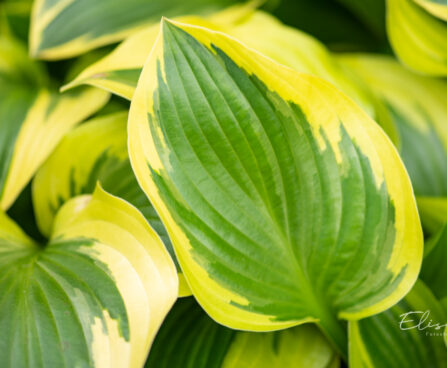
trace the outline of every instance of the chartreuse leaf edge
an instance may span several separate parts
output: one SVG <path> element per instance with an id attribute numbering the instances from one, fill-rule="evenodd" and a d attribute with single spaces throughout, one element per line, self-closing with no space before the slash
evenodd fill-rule
<path id="1" fill-rule="evenodd" d="M 145 65 L 132 101 L 128 125 L 130 159 L 136 176 L 166 226 L 182 269 L 194 295 L 210 316 L 220 323 L 233 328 L 257 331 L 273 331 L 313 321 L 317 323 L 344 355 L 346 351 L 344 323 L 337 319 L 357 320 L 385 310 L 400 300 L 413 286 L 420 268 L 422 253 L 422 233 L 410 181 L 398 154 L 382 130 L 349 99 L 321 79 L 299 73 L 280 65 L 245 47 L 229 36 L 203 28 L 163 20 L 161 33 Z"/>
<path id="2" fill-rule="evenodd" d="M 174 261 L 178 270 L 180 281 L 180 296 L 191 295 L 188 287 L 178 264 L 167 233 L 155 210 L 139 186 L 130 165 L 127 148 L 127 111 L 120 111 L 92 119 L 77 127 L 66 135 L 45 163 L 38 171 L 32 183 L 32 195 L 37 223 L 43 235 L 49 236 L 57 213 L 61 206 L 71 198 L 80 195 L 93 193 L 97 182 L 109 193 L 125 200 L 135 206 L 143 215 L 162 240 Z"/>
<path id="3" fill-rule="evenodd" d="M 100 367 L 141 367 L 154 337 L 165 316 L 177 297 L 178 283 L 175 267 L 156 233 L 150 227 L 142 215 L 130 204 L 97 188 L 93 196 L 80 196 L 68 201 L 58 213 L 49 243 L 44 247 L 36 244 L 23 233 L 4 213 L 0 213 L 0 284 L 1 298 L 0 328 L 9 336 L 0 341 L 0 359 L 5 367 L 91 366 Z"/>

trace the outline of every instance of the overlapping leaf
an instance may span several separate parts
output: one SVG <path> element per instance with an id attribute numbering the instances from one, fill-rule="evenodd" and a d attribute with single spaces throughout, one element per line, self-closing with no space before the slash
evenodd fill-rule
<path id="1" fill-rule="evenodd" d="M 267 13 L 260 11 L 253 13 L 253 14 L 229 29 L 228 33 L 248 46 L 253 48 L 280 63 L 290 67 L 299 72 L 308 73 L 322 78 L 331 83 L 345 93 L 360 105 L 366 111 L 373 117 L 373 108 L 368 98 L 362 90 L 357 87 L 355 83 L 346 76 L 340 68 L 337 61 L 322 43 L 316 39 L 298 30 L 285 25 Z"/>
<path id="2" fill-rule="evenodd" d="M 186 298 L 178 301 L 168 315 L 156 338 L 145 366 L 147 368 L 181 368 L 185 367 L 204 368 L 247 368 L 251 367 L 262 368 L 272 368 L 295 367 L 320 368 L 328 367 L 335 368 L 339 366 L 339 360 L 333 349 L 316 327 L 309 324 L 279 332 L 261 333 L 254 333 L 231 330 L 216 323 L 201 309 L 193 298 Z"/>
<path id="3" fill-rule="evenodd" d="M 180 288 L 180 295 L 185 295 L 190 293 L 175 258 L 171 243 L 164 227 L 157 214 L 137 182 L 130 165 L 127 150 L 127 112 L 119 112 L 94 119 L 76 128 L 71 132 L 67 134 L 47 161 L 39 170 L 33 182 L 33 200 L 37 222 L 42 233 L 48 236 L 51 232 L 55 217 L 59 209 L 67 200 L 78 195 L 92 193 L 98 181 L 107 192 L 124 199 L 139 209 L 161 238 L 166 247 L 175 261 L 181 279 Z"/>
<path id="4" fill-rule="evenodd" d="M 285 26 L 273 17 L 262 11 L 253 12 L 253 3 L 243 6 L 235 6 L 206 18 L 192 17 L 184 17 L 177 20 L 185 23 L 201 26 L 218 31 L 225 32 L 277 61 L 298 71 L 308 73 L 319 76 L 334 84 L 357 102 L 373 117 L 374 112 L 368 97 L 356 84 L 344 75 L 337 62 L 320 42 L 308 35 L 295 29 Z M 63 88 L 68 88 L 82 84 L 89 84 L 105 89 L 128 99 L 132 97 L 142 68 L 151 48 L 155 42 L 159 32 L 159 25 L 154 25 L 146 30 L 139 32 L 126 40 L 110 54 L 87 68 L 73 81 Z"/>
<path id="5" fill-rule="evenodd" d="M 2 133 L 0 137 L 0 206 L 3 210 L 9 207 L 34 174 L 38 168 L 45 160 L 66 132 L 105 104 L 109 95 L 103 91 L 87 88 L 82 88 L 66 94 L 60 95 L 46 86 L 46 77 L 44 72 L 26 56 L 26 51 L 15 41 L 5 37 L 0 37 L 0 129 Z"/>
<path id="6" fill-rule="evenodd" d="M 418 281 L 410 293 L 394 307 L 378 315 L 354 322 L 350 322 L 350 367 L 357 368 L 361 367 L 376 368 L 386 367 L 393 368 L 420 368 L 431 367 L 442 368 L 447 367 L 447 348 L 444 342 L 445 325 L 447 321 L 447 316 L 440 303 L 428 288 L 422 281 Z"/>
<path id="7" fill-rule="evenodd" d="M 417 200 L 418 208 L 420 215 L 424 228 L 428 234 L 434 235 L 442 229 L 447 222 L 447 197 L 418 197 Z"/>
<path id="8" fill-rule="evenodd" d="M 156 0 L 127 0 L 122 2 L 113 0 L 55 0 L 38 0 L 34 1 L 30 38 L 30 50 L 33 55 L 45 59 L 61 59 L 76 56 L 84 52 L 101 46 L 119 41 L 136 31 L 158 21 L 163 16 L 173 16 L 203 12 L 208 12 L 235 3 L 237 0 L 215 0 L 211 2 L 206 0 L 166 0 L 162 1 Z"/>
<path id="9" fill-rule="evenodd" d="M 447 127 L 445 123 L 447 119 L 447 106 L 446 102 L 447 88 L 445 81 L 418 75 L 406 69 L 390 57 L 369 55 L 351 56 L 342 57 L 342 61 L 351 71 L 356 73 L 382 102 L 387 114 L 397 133 L 397 139 L 393 139 L 395 144 L 399 147 L 399 151 L 411 178 L 415 193 L 418 197 L 418 202 L 424 225 L 430 232 L 435 233 L 447 218 L 447 208 L 444 203 L 447 193 Z"/>
<path id="10" fill-rule="evenodd" d="M 445 286 L 445 281 L 447 277 L 447 224 L 441 228 L 441 230 L 430 240 L 425 248 L 425 255 L 420 277 L 430 288 L 436 297 L 442 304 L 446 313 L 447 313 L 447 289 Z"/>
<path id="11" fill-rule="evenodd" d="M 446 21 L 447 21 L 447 3 L 443 0 L 414 0 L 414 1 L 426 10 L 435 16 Z"/>
<path id="12" fill-rule="evenodd" d="M 130 100 L 136 87 L 141 70 L 148 56 L 148 55 L 158 36 L 160 27 L 159 22 L 156 24 L 136 33 L 125 40 L 112 52 L 97 62 L 91 65 L 80 73 L 72 82 L 62 88 L 67 89 L 83 84 L 89 84 L 109 91 Z M 252 2 L 244 5 L 236 5 L 206 17 L 192 16 L 184 16 L 176 19 L 182 22 L 206 27 L 221 31 L 227 31 L 237 23 L 240 22 L 252 12 L 256 4 Z"/>
<path id="13" fill-rule="evenodd" d="M 0 32 L 4 35 L 10 34 L 9 35 L 13 34 L 20 38 L 27 41 L 29 29 L 29 19 L 31 10 L 32 0 L 4 0 L 0 5 Z"/>
<path id="14" fill-rule="evenodd" d="M 438 234 L 426 242 L 420 278 L 410 293 L 394 307 L 378 315 L 356 322 L 350 322 L 350 364 L 353 368 L 360 367 L 404 367 L 413 368 L 438 367 L 447 367 L 447 347 L 446 343 L 447 327 L 447 292 L 445 286 L 447 263 L 447 225 Z"/>
<path id="15" fill-rule="evenodd" d="M 345 346 L 344 327 L 336 318 L 358 319 L 383 311 L 397 302 L 410 290 L 418 275 L 422 254 L 422 235 L 410 182 L 399 156 L 382 130 L 353 102 L 321 79 L 296 72 L 278 64 L 221 33 L 187 25 L 174 24 L 165 21 L 162 32 L 144 68 L 132 102 L 129 120 L 129 153 L 136 176 L 167 228 L 181 266 L 193 293 L 204 308 L 219 323 L 235 328 L 263 331 L 280 329 L 311 321 L 317 321 L 343 353 Z"/>
<path id="16" fill-rule="evenodd" d="M 159 238 L 136 209 L 124 201 L 97 189 L 92 198 L 85 196 L 72 199 L 59 212 L 49 243 L 45 247 L 35 244 L 4 214 L 0 214 L 0 328 L 4 335 L 0 342 L 0 360 L 5 367 L 88 367 L 142 367 L 150 345 L 164 317 L 177 296 L 177 278 L 174 265 Z"/>
<path id="17" fill-rule="evenodd" d="M 332 49 L 345 51 L 350 50 L 372 51 L 381 50 L 386 42 L 385 19 L 385 0 L 367 0 L 360 1 L 354 0 L 315 0 L 309 1 L 281 0 L 273 11 L 276 16 L 288 24 L 314 36 L 327 45 Z"/>
<path id="18" fill-rule="evenodd" d="M 413 69 L 419 72 L 430 75 L 439 76 L 447 76 L 447 36 L 446 5 L 438 4 L 429 0 L 387 0 L 387 30 L 390 41 L 395 52 L 402 62 Z M 440 18 L 427 11 L 428 9 L 436 13 Z"/>

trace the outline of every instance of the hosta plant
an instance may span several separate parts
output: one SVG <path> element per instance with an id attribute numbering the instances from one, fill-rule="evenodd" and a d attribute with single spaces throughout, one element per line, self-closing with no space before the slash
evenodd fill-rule
<path id="1" fill-rule="evenodd" d="M 234 368 L 447 367 L 447 135 L 446 32 L 446 4 L 429 0 L 348 1 L 255 1 L 217 0 L 167 1 L 5 0 L 0 6 L 0 358 L 0 367 Z"/>

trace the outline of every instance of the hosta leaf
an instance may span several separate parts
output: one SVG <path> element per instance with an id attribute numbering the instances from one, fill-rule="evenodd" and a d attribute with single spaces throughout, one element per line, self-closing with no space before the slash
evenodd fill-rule
<path id="1" fill-rule="evenodd" d="M 161 322 L 176 298 L 177 282 L 175 267 L 158 237 L 137 210 L 129 204 L 98 189 L 92 197 L 78 197 L 67 203 L 58 214 L 53 234 L 48 244 L 44 247 L 35 244 L 4 214 L 0 213 L 0 328 L 4 335 L 0 342 L 0 360 L 5 367 L 142 367 L 152 340 Z"/>
<path id="2" fill-rule="evenodd" d="M 140 29 L 159 21 L 162 16 L 173 16 L 203 12 L 208 12 L 235 3 L 237 0 L 190 0 L 186 2 L 182 0 L 127 0 L 123 2 L 118 2 L 114 0 L 70 0 L 66 1 L 60 0 L 35 0 L 33 7 L 33 12 L 30 36 L 30 50 L 32 55 L 45 59 L 60 59 L 72 57 L 94 48 L 119 41 Z"/>
<path id="3" fill-rule="evenodd" d="M 433 367 L 440 368 L 447 367 L 447 349 L 444 343 L 443 339 L 447 317 L 440 304 L 428 287 L 424 285 L 422 281 L 418 281 L 410 293 L 394 307 L 380 314 L 358 321 L 350 322 L 350 367 L 355 368 L 360 367 L 418 368 Z"/>
<path id="4" fill-rule="evenodd" d="M 343 327 L 335 318 L 358 319 L 383 311 L 397 302 L 408 292 L 417 277 L 422 255 L 422 235 L 410 182 L 398 154 L 382 130 L 357 106 L 327 82 L 280 65 L 221 33 L 201 28 L 164 21 L 162 32 L 144 68 L 132 101 L 129 119 L 129 153 L 136 176 L 167 228 L 181 266 L 193 293 L 210 316 L 220 323 L 234 328 L 264 331 L 284 328 L 316 320 L 343 351 L 345 342 Z"/>
<path id="5" fill-rule="evenodd" d="M 20 42 L 12 38 L 12 36 L 0 35 L 0 90 L 2 94 L 5 94 L 9 88 L 16 87 L 23 87 L 26 85 L 29 87 L 41 87 L 47 85 L 48 79 L 41 64 L 39 64 L 31 60 L 27 55 L 27 51 Z"/>
<path id="6" fill-rule="evenodd" d="M 337 61 L 323 44 L 316 39 L 305 33 L 291 27 L 286 26 L 267 13 L 259 11 L 254 13 L 243 22 L 239 22 L 236 26 L 231 28 L 228 33 L 248 46 L 253 48 L 270 57 L 276 61 L 292 68 L 299 72 L 308 73 L 322 78 L 334 85 L 353 99 L 371 115 L 373 115 L 373 109 L 368 98 L 343 72 L 340 68 Z"/>
<path id="7" fill-rule="evenodd" d="M 447 218 L 447 207 L 445 203 L 447 194 L 447 128 L 445 124 L 447 117 L 447 106 L 445 97 L 447 93 L 447 85 L 444 81 L 415 74 L 403 67 L 396 61 L 390 57 L 369 55 L 352 55 L 342 57 L 342 63 L 352 72 L 356 73 L 382 102 L 398 134 L 398 141 L 393 139 L 398 147 L 402 158 L 411 178 L 415 193 L 418 197 L 418 203 L 424 227 L 431 233 L 435 233 Z"/>
<path id="8" fill-rule="evenodd" d="M 387 0 L 387 31 L 392 46 L 396 54 L 406 65 L 419 72 L 431 75 L 440 76 L 447 76 L 447 22 L 432 15 L 419 5 L 413 0 Z"/>
<path id="9" fill-rule="evenodd" d="M 27 40 L 29 31 L 29 21 L 31 10 L 32 0 L 3 0 L 0 4 L 0 31 L 3 35 L 7 34 L 16 36 L 23 40 Z"/>
<path id="10" fill-rule="evenodd" d="M 441 228 L 441 230 L 431 240 L 429 244 L 426 246 L 424 260 L 420 277 L 430 288 L 443 305 L 447 314 L 447 289 L 445 286 L 445 281 L 447 278 L 447 224 Z"/>
<path id="11" fill-rule="evenodd" d="M 104 89 L 129 100 L 131 99 L 136 87 L 141 70 L 153 44 L 154 44 L 159 33 L 160 25 L 156 24 L 133 35 L 121 43 L 115 50 L 87 68 L 74 80 L 63 88 L 65 90 L 83 84 L 87 84 Z M 218 28 L 216 24 L 199 17 L 188 16 L 179 19 L 183 21 L 192 24 L 204 26 Z"/>
<path id="12" fill-rule="evenodd" d="M 442 229 L 443 225 L 447 223 L 447 197 L 424 197 L 418 196 L 417 201 L 418 207 L 424 229 L 430 234 L 435 234 Z"/>
<path id="13" fill-rule="evenodd" d="M 39 68 L 27 59 L 22 48 L 12 40 L 2 39 L 0 45 L 0 129 L 2 133 L 0 137 L 0 208 L 4 210 L 8 208 L 26 185 L 38 168 L 46 159 L 66 132 L 105 104 L 109 96 L 106 92 L 94 89 L 83 88 L 61 95 L 43 85 L 45 77 L 36 76 Z"/>
<path id="14" fill-rule="evenodd" d="M 113 51 L 97 62 L 91 65 L 80 73 L 77 77 L 63 88 L 65 90 L 83 84 L 87 84 L 102 88 L 120 96 L 130 100 L 136 87 L 141 70 L 156 39 L 159 33 L 160 25 L 157 21 L 157 23 L 132 35 L 125 40 Z M 226 31 L 235 23 L 240 22 L 252 12 L 256 3 L 251 2 L 243 5 L 236 5 L 206 17 L 192 16 L 188 16 L 178 17 L 177 20 L 182 22 L 206 27 L 221 31 Z"/>
<path id="15" fill-rule="evenodd" d="M 399 148 L 401 156 L 410 175 L 416 196 L 447 196 L 447 127 L 445 123 L 447 116 L 447 106 L 446 101 L 447 85 L 444 81 L 415 74 L 403 67 L 391 57 L 372 55 L 352 55 L 341 58 L 343 63 L 360 76 L 369 87 L 384 103 L 388 110 L 399 135 Z"/>
<path id="16" fill-rule="evenodd" d="M 433 15 L 446 21 L 447 21 L 447 2 L 444 0 L 413 0 L 422 7 Z"/>
<path id="17" fill-rule="evenodd" d="M 101 185 L 111 194 L 119 195 L 111 190 L 116 188 L 106 187 L 103 179 L 108 175 L 115 175 L 120 172 L 125 174 L 125 170 L 119 170 L 127 158 L 126 135 L 126 125 L 127 115 L 125 111 L 116 113 L 93 119 L 75 128 L 65 136 L 44 165 L 39 170 L 33 182 L 33 199 L 36 211 L 38 224 L 42 233 L 47 236 L 51 233 L 54 219 L 60 207 L 69 199 L 81 194 L 89 194 L 94 191 L 97 181 L 101 181 Z M 118 184 L 116 180 L 109 180 L 107 184 L 117 186 Z M 121 186 L 125 189 L 131 178 Z"/>
<path id="18" fill-rule="evenodd" d="M 335 368 L 339 366 L 337 357 L 330 345 L 314 325 L 308 324 L 279 332 L 261 333 L 254 333 L 231 330 L 216 323 L 201 309 L 194 299 L 191 297 L 178 300 L 164 322 L 155 340 L 146 364 L 145 368 L 181 368 L 185 367 L 204 368 L 243 368 L 254 367 L 261 368 L 306 367 L 310 368 L 325 367 Z"/>
<path id="19" fill-rule="evenodd" d="M 192 17 L 185 17 L 178 19 L 184 23 L 201 26 L 226 33 L 233 36 L 247 45 L 254 48 L 281 63 L 297 70 L 319 76 L 334 84 L 360 104 L 372 115 L 373 110 L 367 96 L 350 80 L 344 75 L 337 62 L 323 45 L 311 36 L 282 24 L 273 17 L 262 11 L 253 11 L 253 6 L 249 4 L 244 6 L 235 6 L 206 18 Z M 126 98 L 131 99 L 144 63 L 151 48 L 155 42 L 159 32 L 159 24 L 146 29 L 128 38 L 111 53 L 82 72 L 75 80 L 64 87 L 65 89 L 82 84 L 90 84 L 112 92 Z"/>
<path id="20" fill-rule="evenodd" d="M 421 367 L 447 367 L 447 346 L 442 342 L 446 340 L 447 328 L 447 294 L 445 286 L 447 257 L 447 227 L 444 227 L 438 234 L 426 242 L 424 258 L 420 276 L 423 281 L 418 281 L 413 289 L 403 300 L 386 312 L 357 322 L 352 322 L 350 328 L 350 367 Z"/>
<path id="21" fill-rule="evenodd" d="M 55 216 L 62 205 L 69 199 L 81 194 L 89 194 L 93 192 L 98 181 L 107 192 L 122 198 L 138 208 L 156 231 L 160 237 L 176 263 L 175 255 L 167 233 L 157 214 L 137 182 L 130 165 L 127 150 L 127 112 L 119 112 L 91 120 L 83 124 L 67 134 L 43 166 L 39 169 L 33 182 L 33 199 L 37 222 L 42 233 L 48 236 L 51 232 Z M 181 277 L 180 295 L 190 294 L 185 280 Z M 176 265 L 181 276 L 181 269 Z"/>
<path id="22" fill-rule="evenodd" d="M 309 1 L 281 0 L 273 13 L 286 23 L 318 38 L 332 49 L 341 50 L 367 50 L 374 51 L 381 50 L 386 44 L 385 19 L 385 0 L 365 0 L 361 1 L 351 0 L 315 0 Z"/>

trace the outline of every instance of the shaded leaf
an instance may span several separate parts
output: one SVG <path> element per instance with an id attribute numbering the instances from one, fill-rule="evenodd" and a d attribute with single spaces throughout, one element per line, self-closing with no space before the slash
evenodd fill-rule
<path id="1" fill-rule="evenodd" d="M 310 368 L 323 367 L 337 368 L 340 361 L 327 341 L 314 325 L 308 324 L 279 332 L 261 333 L 254 333 L 231 330 L 216 323 L 204 312 L 192 297 L 178 300 L 168 315 L 155 340 L 146 364 L 146 368 L 181 368 L 185 367 L 204 368 L 243 368 L 254 367 L 261 368 L 306 367 Z"/>
<path id="2" fill-rule="evenodd" d="M 447 323 L 447 317 L 441 305 L 429 289 L 422 281 L 418 281 L 410 293 L 394 307 L 380 314 L 358 321 L 350 322 L 350 367 L 355 368 L 359 367 L 416 368 L 434 367 L 439 368 L 447 367 L 447 349 L 444 343 L 445 323 Z"/>
<path id="3" fill-rule="evenodd" d="M 433 15 L 445 21 L 447 21 L 447 3 L 443 0 L 413 0 L 422 7 Z"/>

